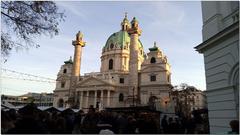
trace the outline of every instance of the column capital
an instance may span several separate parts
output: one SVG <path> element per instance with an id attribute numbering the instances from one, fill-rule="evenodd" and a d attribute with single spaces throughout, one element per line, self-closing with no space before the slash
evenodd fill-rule
<path id="1" fill-rule="evenodd" d="M 84 42 L 73 40 L 72 43 L 73 46 L 79 46 L 84 47 L 86 43 L 87 42 Z"/>
<path id="2" fill-rule="evenodd" d="M 76 35 L 76 40 L 73 40 L 72 43 L 73 46 L 77 46 L 80 45 L 78 46 L 84 47 L 86 43 L 86 42 L 83 41 L 83 35 L 81 31 L 79 31 Z"/>

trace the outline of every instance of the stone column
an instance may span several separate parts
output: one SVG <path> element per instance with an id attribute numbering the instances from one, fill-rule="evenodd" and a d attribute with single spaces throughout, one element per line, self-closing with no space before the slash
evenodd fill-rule
<path id="1" fill-rule="evenodd" d="M 95 90 L 94 101 L 94 108 L 96 108 L 97 96 L 97 90 Z"/>
<path id="2" fill-rule="evenodd" d="M 138 22 L 135 17 L 134 17 L 132 21 L 131 22 L 132 27 L 128 30 L 128 32 L 130 36 L 130 50 L 129 67 L 129 96 L 131 96 L 135 98 L 137 98 L 138 92 L 138 68 L 139 63 L 138 59 L 139 53 L 139 45 L 138 47 L 139 39 L 140 34 L 141 36 L 141 31 L 139 27 L 138 26 Z"/>
<path id="3" fill-rule="evenodd" d="M 83 34 L 79 31 L 76 36 L 76 40 L 72 42 L 72 45 L 75 46 L 74 53 L 74 59 L 72 73 L 73 76 L 80 76 L 80 69 L 81 63 L 82 47 L 86 46 L 85 45 L 85 42 L 83 40 Z"/>
<path id="4" fill-rule="evenodd" d="M 72 45 L 76 48 L 74 48 L 74 58 L 72 70 L 72 74 L 70 82 L 70 86 L 69 93 L 70 101 L 69 99 L 71 106 L 72 106 L 76 105 L 76 100 L 75 96 L 76 92 L 75 91 L 75 87 L 77 83 L 77 81 L 80 75 L 81 58 L 82 52 L 82 47 L 86 46 L 85 45 L 85 42 L 83 40 L 83 34 L 79 31 L 76 35 L 76 40 L 72 41 Z"/>
<path id="5" fill-rule="evenodd" d="M 81 61 L 82 47 L 79 45 L 75 45 L 74 58 L 73 66 L 73 70 L 72 74 L 75 76 L 80 76 L 80 71 Z"/>
<path id="6" fill-rule="evenodd" d="M 138 34 L 131 34 L 130 48 L 130 52 L 129 69 L 129 85 L 131 86 L 129 92 L 130 95 L 133 95 L 133 90 L 132 90 L 134 87 L 134 91 L 135 95 L 137 94 L 138 80 Z"/>
<path id="7" fill-rule="evenodd" d="M 107 90 L 107 105 L 109 108 L 110 104 L 110 90 Z"/>
<path id="8" fill-rule="evenodd" d="M 85 91 L 87 92 L 86 96 L 86 100 L 85 107 L 88 108 L 88 103 L 89 95 L 89 91 Z"/>
<path id="9" fill-rule="evenodd" d="M 80 107 L 78 108 L 82 109 L 83 107 L 83 102 L 82 104 L 83 100 L 83 93 L 85 92 L 81 91 L 80 92 Z"/>

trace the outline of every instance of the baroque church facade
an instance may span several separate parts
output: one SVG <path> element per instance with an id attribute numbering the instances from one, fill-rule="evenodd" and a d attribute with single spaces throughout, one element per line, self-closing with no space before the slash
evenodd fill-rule
<path id="1" fill-rule="evenodd" d="M 71 59 L 64 62 L 58 73 L 56 87 L 54 91 L 54 101 L 53 106 L 58 107 L 74 107 L 85 110 L 90 106 L 97 108 L 118 107 L 141 106 L 153 105 L 160 110 L 167 110 L 164 112 L 169 112 L 171 107 L 169 93 L 172 87 L 171 82 L 171 73 L 169 64 L 167 58 L 159 47 L 154 43 L 153 47 L 149 48 L 149 52 L 145 54 L 143 45 L 139 38 L 142 32 L 135 17 L 133 19 L 130 24 L 125 14 L 125 17 L 121 23 L 121 30 L 112 34 L 107 40 L 106 43 L 102 49 L 100 72 L 86 73 L 82 76 L 80 75 L 81 59 L 82 51 L 85 44 L 83 40 L 83 34 L 80 32 L 77 33 L 76 38 L 72 43 L 75 48 L 74 53 L 74 60 Z"/>

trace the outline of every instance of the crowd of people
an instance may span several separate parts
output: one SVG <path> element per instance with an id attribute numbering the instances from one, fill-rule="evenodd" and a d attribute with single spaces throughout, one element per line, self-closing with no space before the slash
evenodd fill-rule
<path id="1" fill-rule="evenodd" d="M 203 119 L 199 120 L 193 117 L 192 118 L 176 117 L 175 118 L 169 117 L 168 120 L 166 115 L 165 114 L 161 122 L 162 129 L 163 133 L 168 134 L 207 134 L 209 130 L 203 127 L 204 123 Z"/>
<path id="2" fill-rule="evenodd" d="M 130 114 L 110 112 L 104 111 L 97 111 L 93 108 L 89 108 L 87 114 L 80 110 L 80 111 L 76 113 L 72 111 L 65 111 L 61 112 L 53 111 L 52 112 L 46 111 L 42 111 L 38 110 L 34 104 L 30 104 L 21 109 L 17 111 L 13 109 L 6 111 L 1 111 L 2 118 L 1 121 L 2 125 L 1 130 L 3 134 L 28 134 L 26 133 L 35 134 L 133 134 L 138 133 L 153 134 L 160 133 L 159 121 L 153 113 L 134 113 Z"/>
<path id="3" fill-rule="evenodd" d="M 192 134 L 197 133 L 209 133 L 200 126 L 204 124 L 202 119 L 197 117 L 186 119 L 178 117 L 173 117 L 163 116 L 162 120 L 160 121 L 159 115 L 155 113 L 146 113 L 141 112 L 133 113 L 120 113 L 105 111 L 97 111 L 91 107 L 89 108 L 87 114 L 80 110 L 80 111 L 76 113 L 72 111 L 65 111 L 61 112 L 55 111 L 40 111 L 34 104 L 30 104 L 21 109 L 17 111 L 13 109 L 6 111 L 1 110 L 1 133 L 6 134 L 71 134 L 138 134 L 157 134 L 161 133 L 168 134 L 184 134 L 188 133 Z M 233 123 L 232 125 L 237 125 Z"/>

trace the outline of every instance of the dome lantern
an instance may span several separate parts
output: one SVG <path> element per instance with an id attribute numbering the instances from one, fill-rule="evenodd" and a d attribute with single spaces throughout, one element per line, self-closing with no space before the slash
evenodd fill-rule
<path id="1" fill-rule="evenodd" d="M 125 12 L 125 16 L 122 22 L 121 21 L 122 31 L 127 31 L 129 29 L 130 25 L 130 24 L 127 18 L 127 12 Z"/>

